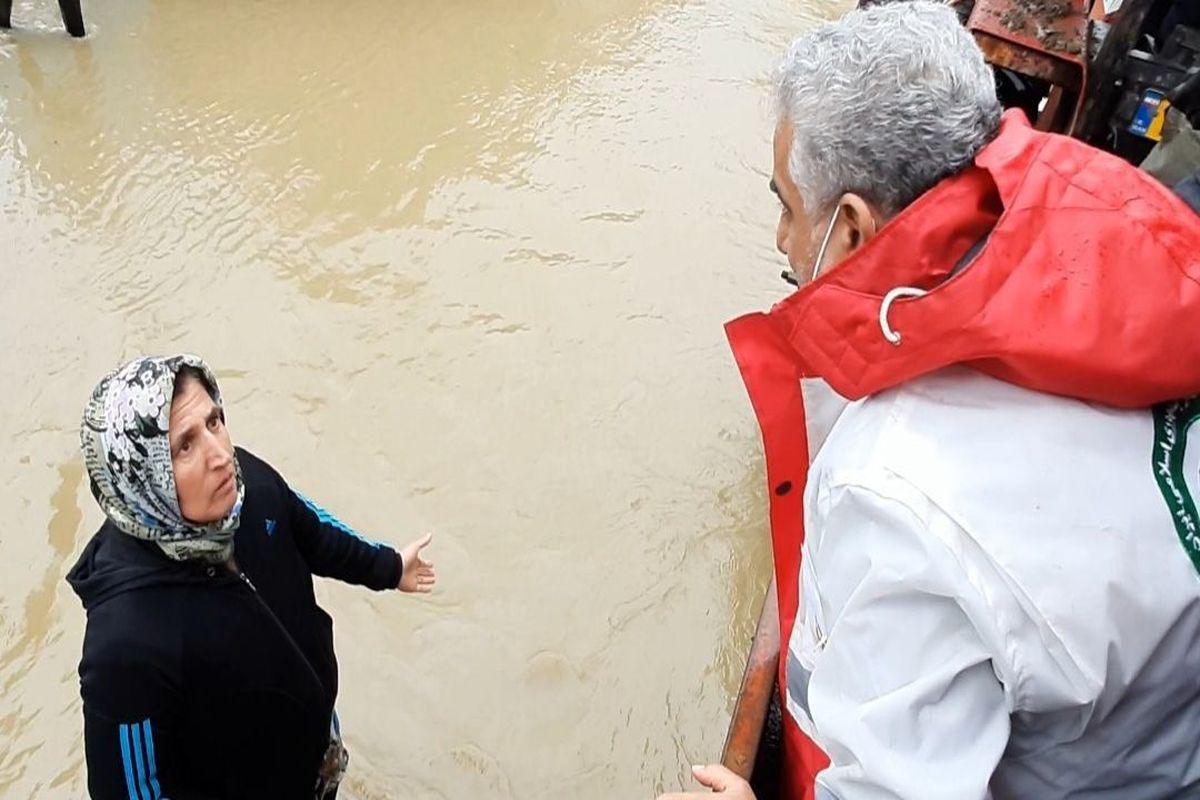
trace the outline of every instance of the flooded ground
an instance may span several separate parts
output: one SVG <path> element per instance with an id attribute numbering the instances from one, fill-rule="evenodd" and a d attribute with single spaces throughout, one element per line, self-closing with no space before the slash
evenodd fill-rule
<path id="1" fill-rule="evenodd" d="M 318 593 L 335 618 L 343 688 L 339 704 L 353 758 L 347 798 L 640 798 L 684 783 L 688 764 L 717 757 L 769 567 L 758 436 L 720 324 L 784 296 L 772 243 L 776 208 L 766 189 L 770 158 L 769 74 L 791 37 L 846 4 L 837 0 L 559 0 L 310 3 L 137 0 L 85 4 L 90 38 L 68 41 L 50 0 L 18 0 L 14 33 L 0 33 L 0 629 L 0 798 L 82 798 L 86 795 L 76 671 L 84 617 L 62 576 L 99 522 L 78 455 L 77 420 L 93 381 L 121 360 L 145 352 L 196 351 L 216 367 L 223 381 L 234 440 L 272 461 L 292 483 L 364 531 L 397 544 L 431 529 L 442 587 L 428 600 L 321 583 Z"/>

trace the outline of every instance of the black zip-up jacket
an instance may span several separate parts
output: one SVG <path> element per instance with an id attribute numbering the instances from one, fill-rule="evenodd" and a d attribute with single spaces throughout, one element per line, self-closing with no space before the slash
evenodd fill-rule
<path id="1" fill-rule="evenodd" d="M 94 800 L 312 800 L 319 767 L 327 746 L 338 680 L 331 619 L 315 602 L 312 575 L 325 576 L 377 590 L 396 588 L 403 570 L 395 550 L 366 540 L 291 489 L 269 465 L 240 448 L 236 451 L 247 490 L 233 556 L 244 577 L 225 567 L 179 563 L 167 558 L 155 545 L 132 538 L 106 523 L 89 543 L 67 578 L 88 611 L 80 673 L 89 792 Z"/>

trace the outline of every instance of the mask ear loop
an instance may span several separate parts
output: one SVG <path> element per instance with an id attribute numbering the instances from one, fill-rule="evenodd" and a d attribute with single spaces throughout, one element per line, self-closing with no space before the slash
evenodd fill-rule
<path id="1" fill-rule="evenodd" d="M 835 210 L 831 218 L 820 247 L 814 264 L 811 273 L 810 282 L 815 281 L 819 274 L 821 268 L 837 222 L 840 216 L 842 206 L 838 205 Z"/>
<path id="2" fill-rule="evenodd" d="M 818 276 L 831 240 L 833 232 L 841 212 L 840 204 L 835 209 L 824 236 L 811 272 L 809 282 L 814 281 Z M 781 273 L 782 280 L 798 288 L 801 284 L 797 274 L 790 270 L 786 270 Z"/>

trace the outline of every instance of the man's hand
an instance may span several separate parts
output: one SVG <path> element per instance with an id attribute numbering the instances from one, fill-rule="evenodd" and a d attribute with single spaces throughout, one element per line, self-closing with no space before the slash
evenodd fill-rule
<path id="1" fill-rule="evenodd" d="M 433 563 L 422 558 L 420 552 L 432 542 L 432 534 L 427 534 L 402 548 L 399 553 L 402 563 L 402 573 L 398 587 L 400 591 L 408 593 L 430 593 L 437 582 Z"/>
<path id="2" fill-rule="evenodd" d="M 708 766 L 694 766 L 691 771 L 698 782 L 712 790 L 711 792 L 684 793 L 674 793 L 662 795 L 658 800 L 701 800 L 712 797 L 714 793 L 724 796 L 729 800 L 756 800 L 748 783 L 731 771 L 721 765 L 710 765 Z"/>

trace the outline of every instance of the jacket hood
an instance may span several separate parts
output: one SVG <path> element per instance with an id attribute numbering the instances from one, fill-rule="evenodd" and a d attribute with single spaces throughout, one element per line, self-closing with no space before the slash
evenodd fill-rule
<path id="1" fill-rule="evenodd" d="M 157 585 L 211 583 L 213 578 L 207 574 L 205 566 L 176 562 L 166 557 L 154 544 L 138 540 L 121 532 L 107 521 L 86 546 L 66 579 L 89 611 L 111 598 L 126 592 Z"/>
<path id="2" fill-rule="evenodd" d="M 1179 199 L 1153 179 L 1123 161 L 1070 138 L 1034 131 L 1020 112 L 1008 112 L 996 139 L 981 151 L 971 169 L 941 183 L 894 218 L 870 242 L 813 283 L 781 302 L 765 316 L 779 343 L 794 356 L 801 376 L 823 378 L 844 397 L 859 399 L 952 364 L 967 364 L 997 378 L 1031 389 L 1119 407 L 1137 408 L 1200 393 L 1200 219 Z M 885 303 L 888 294 L 901 286 L 926 293 Z M 897 344 L 885 337 L 883 322 L 901 334 Z"/>

